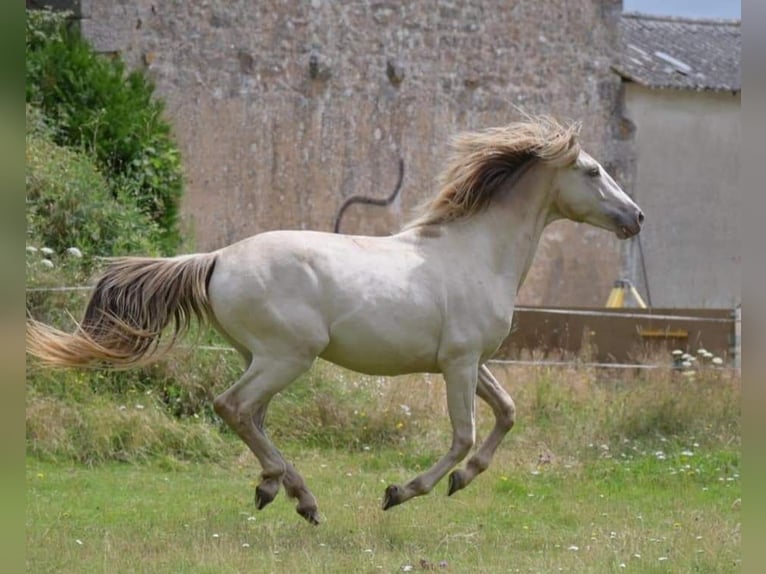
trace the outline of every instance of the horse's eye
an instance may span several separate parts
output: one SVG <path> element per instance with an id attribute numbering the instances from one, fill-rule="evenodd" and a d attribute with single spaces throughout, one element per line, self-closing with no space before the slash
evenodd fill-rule
<path id="1" fill-rule="evenodd" d="M 587 175 L 590 177 L 597 177 L 600 175 L 600 171 L 599 167 L 595 166 L 590 168 L 587 171 Z"/>

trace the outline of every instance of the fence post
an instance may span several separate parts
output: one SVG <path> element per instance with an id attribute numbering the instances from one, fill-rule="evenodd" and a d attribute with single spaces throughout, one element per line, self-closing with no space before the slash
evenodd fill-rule
<path id="1" fill-rule="evenodd" d="M 734 333 L 731 352 L 734 358 L 734 366 L 737 370 L 739 374 L 741 367 L 741 303 L 731 312 L 734 319 Z"/>

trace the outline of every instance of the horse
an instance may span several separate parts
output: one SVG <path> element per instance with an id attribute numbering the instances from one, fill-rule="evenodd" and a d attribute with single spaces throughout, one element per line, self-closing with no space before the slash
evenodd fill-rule
<path id="1" fill-rule="evenodd" d="M 213 400 L 214 411 L 247 445 L 263 469 L 255 493 L 255 505 L 260 511 L 275 498 L 281 486 L 296 503 L 296 511 L 312 525 L 320 522 L 316 499 L 297 470 L 281 454 L 263 430 L 269 401 L 310 367 L 318 357 L 360 373 L 389 376 L 411 373 L 442 373 L 452 433 L 450 449 L 429 468 L 405 484 L 393 484 L 384 489 L 383 511 L 430 492 L 449 471 L 448 496 L 460 491 L 487 469 L 498 446 L 515 423 L 515 403 L 485 364 L 510 333 L 515 297 L 530 267 L 543 230 L 551 222 L 564 218 L 609 230 L 622 240 L 640 232 L 645 214 L 578 142 L 580 123 L 564 123 L 547 116 L 528 116 L 521 121 L 455 136 L 436 193 L 398 233 L 381 237 L 292 230 L 267 231 L 211 252 L 165 258 L 123 257 L 114 259 L 94 285 L 82 320 L 71 334 L 28 318 L 26 337 L 27 352 L 45 366 L 132 368 L 159 359 L 195 321 L 212 325 L 241 354 L 246 366 L 242 377 Z M 462 468 L 454 469 L 475 447 L 475 397 L 489 404 L 495 419 L 493 429 Z"/>

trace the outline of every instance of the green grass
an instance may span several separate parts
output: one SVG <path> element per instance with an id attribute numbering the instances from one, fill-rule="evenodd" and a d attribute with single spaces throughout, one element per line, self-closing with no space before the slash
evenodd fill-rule
<path id="1" fill-rule="evenodd" d="M 465 490 L 448 499 L 441 483 L 434 493 L 383 513 L 378 507 L 385 484 L 410 477 L 414 469 L 401 467 L 398 451 L 352 453 L 305 450 L 293 457 L 319 500 L 325 521 L 317 528 L 303 522 L 283 493 L 261 513 L 252 506 L 255 468 L 247 456 L 217 465 L 192 463 L 175 466 L 109 464 L 91 468 L 70 464 L 46 463 L 30 458 L 27 463 L 27 563 L 29 572 L 393 572 L 410 563 L 421 571 L 421 559 L 437 565 L 445 560 L 452 572 L 617 572 L 623 570 L 637 572 L 737 572 L 739 559 L 739 484 L 736 452 L 696 452 L 689 457 L 676 453 L 661 460 L 653 452 L 625 461 L 599 458 L 582 467 L 512 465 L 505 451 L 494 466 Z M 387 462 L 375 470 L 366 469 L 369 458 Z"/>
<path id="2" fill-rule="evenodd" d="M 437 377 L 363 378 L 322 363 L 274 401 L 268 421 L 271 436 L 303 475 L 316 496 L 325 521 L 317 528 L 302 521 L 282 492 L 266 510 L 255 512 L 253 494 L 259 471 L 251 454 L 228 432 L 217 427 L 208 416 L 178 418 L 142 384 L 107 392 L 90 375 L 79 381 L 71 372 L 49 380 L 38 373 L 31 380 L 27 403 L 27 570 L 31 572 L 374 572 L 427 571 L 539 573 L 558 572 L 723 573 L 740 571 L 740 378 L 722 372 L 701 372 L 692 380 L 665 372 L 618 374 L 578 369 L 493 369 L 517 402 L 518 423 L 502 444 L 490 469 L 453 497 L 446 497 L 446 479 L 432 493 L 385 512 L 379 509 L 384 487 L 409 479 L 432 464 L 446 449 L 450 438 L 442 385 Z M 478 440 L 491 429 L 491 412 L 480 404 Z M 232 369 L 212 364 L 224 375 Z"/>

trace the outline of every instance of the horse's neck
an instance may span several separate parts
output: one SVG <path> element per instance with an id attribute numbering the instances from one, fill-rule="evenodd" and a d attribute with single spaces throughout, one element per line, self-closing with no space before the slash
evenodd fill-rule
<path id="1" fill-rule="evenodd" d="M 541 236 L 549 218 L 553 169 L 537 163 L 528 168 L 517 180 L 508 181 L 509 189 L 502 190 L 486 211 L 477 217 L 477 227 L 485 230 L 491 234 L 490 248 L 495 273 L 513 280 L 517 291 L 521 286 L 531 266 Z"/>

